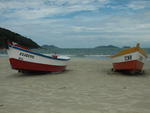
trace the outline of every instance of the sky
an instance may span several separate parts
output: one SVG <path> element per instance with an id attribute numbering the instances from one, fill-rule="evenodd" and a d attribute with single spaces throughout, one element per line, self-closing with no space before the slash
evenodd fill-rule
<path id="1" fill-rule="evenodd" d="M 68 48 L 89 48 L 104 45 L 113 45 L 121 47 L 124 46 L 133 46 L 137 43 L 140 42 L 142 47 L 150 47 L 150 0 L 0 0 L 0 27 L 6 28 L 22 35 L 32 39 L 40 45 L 55 45 L 59 47 Z"/>

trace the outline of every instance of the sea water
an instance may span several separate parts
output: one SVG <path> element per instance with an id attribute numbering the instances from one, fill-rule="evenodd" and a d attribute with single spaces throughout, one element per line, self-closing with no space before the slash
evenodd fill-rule
<path id="1" fill-rule="evenodd" d="M 88 53 L 87 55 L 87 52 L 83 53 L 85 52 L 80 53 L 82 52 L 79 53 L 73 52 L 70 54 L 65 54 L 67 53 L 60 51 L 62 52 L 57 52 L 56 54 L 60 55 L 58 54 L 68 56 L 72 58 L 85 58 L 98 59 L 105 60 L 109 60 L 111 55 L 112 55 L 114 54 L 111 54 L 115 52 L 110 52 L 112 53 L 108 54 L 109 52 L 104 51 L 106 52 L 100 51 L 102 52 L 96 52 L 92 54 L 93 53 Z M 54 54 L 56 53 L 50 52 L 46 53 L 45 51 L 40 52 L 42 51 L 36 51 L 36 52 L 44 54 L 48 56 L 52 56 L 50 55 Z M 8 57 L 7 53 L 3 53 L 5 52 L 1 53 L 0 51 L 0 57 Z M 148 56 L 147 60 L 150 61 L 150 54 L 148 54 Z"/>

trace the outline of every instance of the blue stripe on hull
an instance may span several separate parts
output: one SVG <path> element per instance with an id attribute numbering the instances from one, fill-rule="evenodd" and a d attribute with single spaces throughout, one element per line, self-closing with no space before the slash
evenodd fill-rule
<path id="1" fill-rule="evenodd" d="M 71 59 L 67 59 L 55 58 L 48 56 L 38 53 L 24 49 L 16 47 L 16 46 L 9 45 L 9 47 L 22 51 L 35 55 L 47 58 L 50 59 L 57 60 L 61 61 L 59 60 L 63 61 L 67 61 Z"/>

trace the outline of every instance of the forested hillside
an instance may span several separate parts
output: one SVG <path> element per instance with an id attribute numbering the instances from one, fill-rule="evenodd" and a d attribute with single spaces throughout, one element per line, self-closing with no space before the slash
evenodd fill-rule
<path id="1" fill-rule="evenodd" d="M 23 46 L 25 46 L 32 49 L 33 48 L 39 48 L 40 46 L 36 43 L 30 39 L 21 35 L 6 29 L 2 28 L 0 28 L 0 48 L 5 48 L 6 44 L 6 42 L 7 40 L 15 42 Z"/>

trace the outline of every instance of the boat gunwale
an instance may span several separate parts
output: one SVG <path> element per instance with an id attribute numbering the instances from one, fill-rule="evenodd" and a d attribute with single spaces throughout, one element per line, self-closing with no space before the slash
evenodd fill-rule
<path id="1" fill-rule="evenodd" d="M 113 58 L 120 57 L 121 56 L 132 53 L 137 52 L 141 53 L 141 54 L 147 58 L 147 54 L 144 50 L 140 48 L 134 47 L 135 48 L 131 48 L 123 50 L 112 56 L 109 57 Z"/>
<path id="2" fill-rule="evenodd" d="M 58 59 L 48 56 L 47 56 L 43 54 L 38 53 L 24 49 L 11 45 L 9 45 L 9 47 L 20 50 L 21 51 L 22 51 L 32 54 L 43 57 L 54 60 L 63 61 L 67 61 L 71 59 L 66 59 L 56 58 Z"/>

